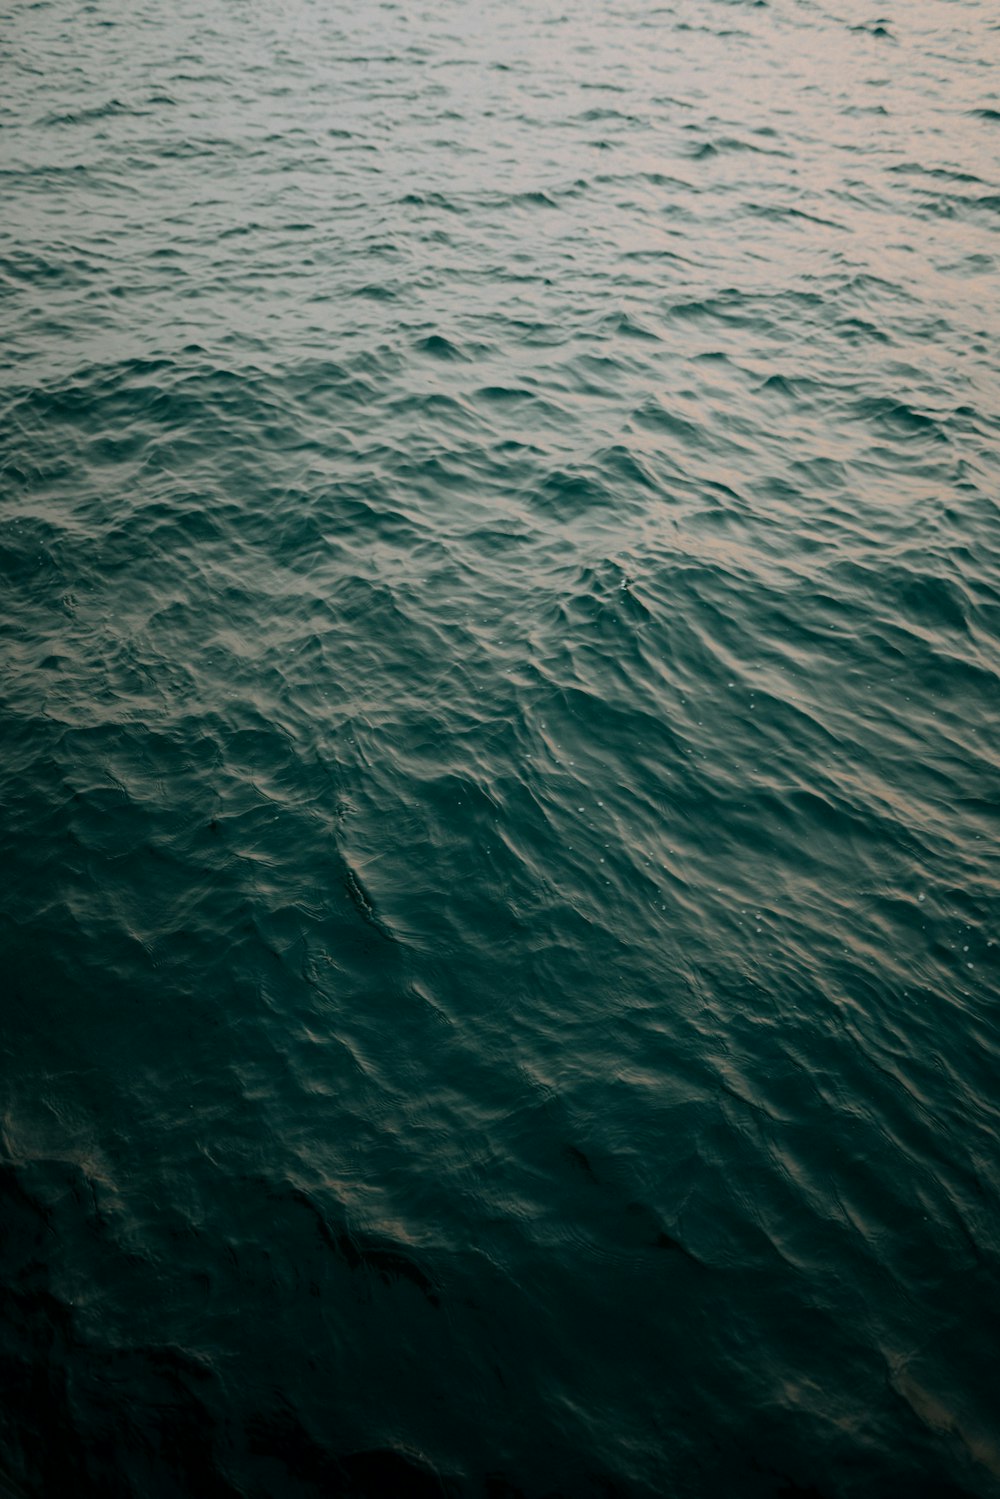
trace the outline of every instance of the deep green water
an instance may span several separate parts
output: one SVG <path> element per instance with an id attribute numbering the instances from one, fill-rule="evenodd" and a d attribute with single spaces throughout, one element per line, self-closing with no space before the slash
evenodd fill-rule
<path id="1" fill-rule="evenodd" d="M 30 1499 L 300 1499 L 327 1495 L 473 1499 L 939 1499 L 1000 1494 L 1000 872 L 1000 16 L 989 0 L 912 0 L 883 15 L 864 0 L 428 3 L 10 1 L 1 23 L 0 651 L 0 1471 Z"/>

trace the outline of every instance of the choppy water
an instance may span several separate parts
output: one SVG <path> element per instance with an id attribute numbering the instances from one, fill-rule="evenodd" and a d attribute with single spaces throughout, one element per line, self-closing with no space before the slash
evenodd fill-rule
<path id="1" fill-rule="evenodd" d="M 990 1496 L 1000 1492 L 998 773 L 1000 769 L 1000 18 L 988 0 L 911 0 L 887 15 L 861 0 L 358 4 L 12 2 L 2 23 L 2 711 L 0 1455 L 7 1480 L 30 1496 L 685 1496 Z"/>

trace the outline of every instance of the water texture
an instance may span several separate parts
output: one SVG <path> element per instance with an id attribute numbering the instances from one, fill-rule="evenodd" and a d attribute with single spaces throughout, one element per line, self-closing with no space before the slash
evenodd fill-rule
<path id="1" fill-rule="evenodd" d="M 2 33 L 0 793 L 0 1488 L 35 1499 L 304 1499 L 313 1495 L 673 1499 L 939 1499 L 1000 1494 L 1000 878 L 997 855 L 1000 754 L 1000 16 L 989 0 L 911 0 L 882 15 L 866 0 L 469 2 L 10 0 Z"/>

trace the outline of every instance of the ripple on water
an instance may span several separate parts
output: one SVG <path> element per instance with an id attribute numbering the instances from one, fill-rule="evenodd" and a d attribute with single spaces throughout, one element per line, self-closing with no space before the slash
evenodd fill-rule
<path id="1" fill-rule="evenodd" d="M 3 867 L 0 1152 L 0 1489 L 30 1495 L 662 1495 L 993 1495 L 1000 1473 L 990 1384 L 997 1333 L 997 689 L 996 110 L 981 84 L 994 40 L 987 6 L 921 0 L 893 18 L 758 5 L 626 9 L 321 7 L 127 9 L 59 0 L 11 9 L 0 254 L 7 360 L 0 382 Z"/>

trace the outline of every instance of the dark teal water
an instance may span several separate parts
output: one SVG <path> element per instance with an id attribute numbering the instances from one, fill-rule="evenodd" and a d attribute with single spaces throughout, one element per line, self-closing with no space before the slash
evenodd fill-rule
<path id="1" fill-rule="evenodd" d="M 989 0 L 912 0 L 884 16 L 862 0 L 383 4 L 11 0 L 2 23 L 0 841 L 0 1479 L 33 1499 L 303 1499 L 318 1495 L 672 1499 L 935 1499 L 1000 1494 L 1000 877 L 997 854 L 1000 771 L 1000 20 Z"/>

